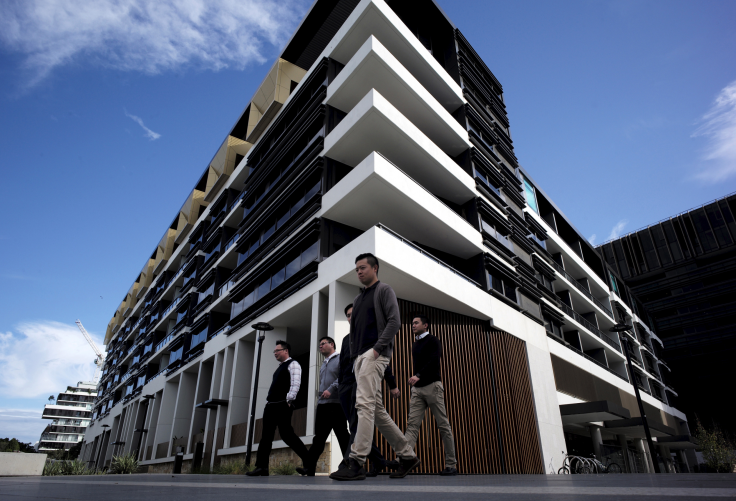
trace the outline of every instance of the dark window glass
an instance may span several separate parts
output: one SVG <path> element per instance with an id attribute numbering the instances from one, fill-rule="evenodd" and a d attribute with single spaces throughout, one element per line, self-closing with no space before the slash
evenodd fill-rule
<path id="1" fill-rule="evenodd" d="M 643 255 L 639 240 L 636 234 L 629 236 L 629 241 L 635 258 L 639 268 L 643 272 L 649 271 Z"/>
<path id="2" fill-rule="evenodd" d="M 275 224 L 265 230 L 261 238 L 261 243 L 265 242 L 275 231 L 276 230 L 276 226 Z"/>
<path id="3" fill-rule="evenodd" d="M 688 241 L 686 238 L 680 221 L 676 219 L 672 220 L 673 227 L 682 251 L 685 258 L 690 258 L 691 255 L 689 250 Z"/>
<path id="4" fill-rule="evenodd" d="M 306 200 L 308 200 L 317 193 L 320 189 L 321 185 L 321 181 L 318 181 L 306 194 L 304 198 L 306 202 Z"/>
<path id="5" fill-rule="evenodd" d="M 729 245 L 732 243 L 731 238 L 727 229 L 725 220 L 718 207 L 717 204 L 713 203 L 705 208 L 705 210 L 718 243 L 721 247 Z"/>
<path id="6" fill-rule="evenodd" d="M 681 261 L 683 257 L 680 246 L 677 240 L 671 221 L 665 221 L 661 225 L 667 241 L 669 249 L 671 253 L 673 258 L 676 262 Z"/>
<path id="7" fill-rule="evenodd" d="M 292 207 L 291 210 L 291 214 L 293 214 L 297 212 L 304 204 L 304 198 L 300 198 Z"/>
<path id="8" fill-rule="evenodd" d="M 285 278 L 285 268 L 283 268 L 278 271 L 272 276 L 272 281 L 271 285 L 272 289 L 274 289 L 279 285 L 284 282 Z"/>
<path id="9" fill-rule="evenodd" d="M 694 226 L 689 214 L 682 215 L 682 222 L 683 220 L 685 230 L 694 249 L 697 256 L 703 254 L 703 250 L 701 247 L 700 240 L 696 234 Z"/>
<path id="10" fill-rule="evenodd" d="M 664 233 L 660 225 L 656 225 L 650 228 L 650 229 L 658 254 L 660 260 L 663 265 L 667 265 L 672 263 Z"/>
<path id="11" fill-rule="evenodd" d="M 249 254 L 249 251 L 246 250 L 244 253 L 240 253 L 238 254 L 238 258 L 237 265 L 239 265 L 246 260 Z"/>
<path id="12" fill-rule="evenodd" d="M 286 265 L 285 270 L 285 279 L 287 279 L 294 275 L 300 268 L 300 256 L 298 256 L 292 261 Z"/>
<path id="13" fill-rule="evenodd" d="M 646 229 L 639 232 L 638 235 L 640 241 L 649 270 L 659 268 L 659 264 L 652 240 L 650 235 L 647 229 Z"/>
<path id="14" fill-rule="evenodd" d="M 628 278 L 630 276 L 629 269 L 629 265 L 625 255 L 623 246 L 621 241 L 618 240 L 613 243 L 613 246 L 617 260 L 618 266 L 620 272 L 624 278 Z"/>
<path id="15" fill-rule="evenodd" d="M 267 294 L 270 290 L 270 284 L 271 280 L 269 276 L 262 284 L 257 287 L 256 292 L 256 300 L 261 298 Z"/>
<path id="16" fill-rule="evenodd" d="M 308 248 L 302 252 L 301 257 L 301 264 L 300 268 L 302 268 L 319 257 L 319 242 L 316 242 Z"/>
<path id="17" fill-rule="evenodd" d="M 691 212 L 693 223 L 701 241 L 704 252 L 708 252 L 717 249 L 718 247 L 717 243 L 709 224 L 704 210 L 701 208 Z"/>
<path id="18" fill-rule="evenodd" d="M 248 254 L 251 255 L 257 250 L 260 245 L 260 240 L 256 240 L 251 246 L 248 251 Z"/>
<path id="19" fill-rule="evenodd" d="M 277 221 L 276 227 L 277 225 L 277 228 L 281 228 L 289 219 L 292 212 L 288 211 Z"/>

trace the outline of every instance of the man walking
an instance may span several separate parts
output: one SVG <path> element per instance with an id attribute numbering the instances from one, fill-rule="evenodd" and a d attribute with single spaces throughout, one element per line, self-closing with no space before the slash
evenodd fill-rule
<path id="1" fill-rule="evenodd" d="M 318 349 L 325 358 L 320 368 L 320 377 L 319 396 L 315 420 L 315 435 L 309 451 L 309 459 L 305 462 L 304 467 L 295 469 L 302 475 L 314 476 L 318 459 L 324 450 L 327 437 L 333 429 L 342 451 L 347 448 L 350 436 L 346 424 L 346 418 L 339 400 L 338 386 L 341 355 L 335 349 L 335 341 L 329 337 L 322 337 L 319 342 Z M 349 353 L 345 356 L 349 358 Z"/>
<path id="2" fill-rule="evenodd" d="M 393 289 L 378 280 L 379 261 L 373 254 L 361 254 L 355 260 L 357 277 L 366 288 L 355 298 L 350 327 L 350 357 L 355 359 L 354 370 L 356 381 L 356 406 L 358 421 L 355 439 L 352 445 L 348 462 L 330 477 L 336 480 L 364 480 L 366 476 L 363 466 L 371 450 L 374 426 L 380 431 L 400 458 L 399 469 L 391 474 L 389 478 L 403 478 L 421 463 L 406 439 L 384 408 L 381 387 L 385 369 L 391 359 L 395 337 L 400 327 L 398 303 Z"/>
<path id="3" fill-rule="evenodd" d="M 440 375 L 440 359 L 442 355 L 442 347 L 439 339 L 428 332 L 430 322 L 428 318 L 421 314 L 415 314 L 412 323 L 412 331 L 415 336 L 415 341 L 412 348 L 413 370 L 413 375 L 408 382 L 412 386 L 409 412 L 405 436 L 410 445 L 414 447 L 427 406 L 433 414 L 443 442 L 445 455 L 445 469 L 439 473 L 444 476 L 453 476 L 458 474 L 454 440 L 451 427 L 447 416 L 444 398 L 444 390 Z"/>
<path id="4" fill-rule="evenodd" d="M 279 339 L 273 352 L 276 359 L 280 364 L 274 374 L 272 383 L 267 396 L 267 403 L 264 410 L 262 422 L 262 434 L 258 449 L 255 469 L 245 474 L 249 476 L 269 476 L 269 458 L 276 429 L 278 427 L 281 438 L 300 458 L 305 465 L 308 458 L 308 451 L 303 443 L 294 431 L 291 422 L 294 403 L 301 384 L 301 365 L 290 357 L 290 344 Z"/>
<path id="5" fill-rule="evenodd" d="M 341 405 L 349 423 L 350 435 L 348 446 L 343 448 L 344 462 L 347 463 L 352 445 L 357 429 L 357 413 L 355 408 L 356 382 L 350 357 L 350 338 L 349 333 L 343 340 L 340 352 L 346 355 L 340 357 L 340 369 L 338 390 Z M 376 477 L 378 472 L 386 468 L 387 462 L 373 441 L 368 458 L 371 462 L 371 469 L 365 473 L 367 477 Z M 384 377 L 389 387 L 392 398 L 399 399 L 400 391 L 397 387 L 390 363 L 384 372 Z M 345 309 L 345 314 L 349 322 L 352 316 L 353 304 L 349 304 Z"/>

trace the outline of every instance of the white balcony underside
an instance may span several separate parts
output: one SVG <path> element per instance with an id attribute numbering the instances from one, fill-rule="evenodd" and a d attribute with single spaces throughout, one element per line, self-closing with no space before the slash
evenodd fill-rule
<path id="1" fill-rule="evenodd" d="M 325 156 L 354 167 L 374 151 L 379 152 L 436 196 L 461 204 L 476 196 L 475 185 L 471 178 L 445 153 L 379 93 L 372 88 L 325 139 L 324 152 Z"/>
<path id="2" fill-rule="evenodd" d="M 351 111 L 371 89 L 375 89 L 436 144 L 450 156 L 456 156 L 471 147 L 467 133 L 460 125 L 420 83 L 375 37 L 371 36 L 363 45 L 328 88 L 326 103 L 346 112 Z"/>
<path id="3" fill-rule="evenodd" d="M 365 231 L 380 222 L 408 239 L 465 259 L 484 252 L 481 236 L 472 226 L 380 155 L 373 152 L 323 197 L 322 216 Z"/>

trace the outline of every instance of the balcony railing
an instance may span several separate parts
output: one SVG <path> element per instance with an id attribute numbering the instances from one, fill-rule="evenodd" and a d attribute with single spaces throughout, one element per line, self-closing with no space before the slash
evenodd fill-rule
<path id="1" fill-rule="evenodd" d="M 164 347 L 173 339 L 173 336 L 174 335 L 170 334 L 167 336 L 161 341 L 157 344 L 153 351 L 156 353 L 162 349 Z"/>
<path id="2" fill-rule="evenodd" d="M 234 286 L 235 282 L 231 280 L 222 285 L 218 290 L 218 297 L 220 297 L 228 291 Z"/>
<path id="3" fill-rule="evenodd" d="M 393 236 L 405 244 L 447 269 L 459 277 L 480 288 L 482 286 L 477 282 L 458 271 L 449 265 L 440 260 L 413 243 L 413 242 L 407 240 L 397 233 L 380 223 L 379 222 L 376 226 L 386 232 Z"/>
<path id="4" fill-rule="evenodd" d="M 498 233 L 496 229 L 485 221 L 481 219 L 481 226 L 484 231 L 491 236 L 497 241 L 512 252 L 514 251 L 512 243 L 510 242 L 508 238 Z"/>
<path id="5" fill-rule="evenodd" d="M 552 333 L 547 330 L 547 335 L 559 343 L 589 360 L 616 376 L 627 382 L 628 382 L 628 378 L 620 374 L 598 360 L 569 344 L 564 341 Z"/>
<path id="6" fill-rule="evenodd" d="M 561 301 L 558 301 L 557 304 L 563 311 L 573 318 L 579 323 L 585 327 L 585 328 L 621 353 L 622 353 L 621 347 L 617 341 L 615 341 L 605 334 L 575 311 L 570 307 Z"/>
<path id="7" fill-rule="evenodd" d="M 162 317 L 166 317 L 169 312 L 170 312 L 177 306 L 181 299 L 181 297 L 178 297 L 167 307 L 162 316 Z"/>
<path id="8" fill-rule="evenodd" d="M 557 263 L 553 261 L 551 261 L 552 266 L 564 277 L 574 286 L 589 299 L 593 302 L 603 310 L 613 319 L 613 314 L 609 306 L 608 307 L 594 296 L 581 284 L 577 280 L 564 270 L 564 268 Z"/>

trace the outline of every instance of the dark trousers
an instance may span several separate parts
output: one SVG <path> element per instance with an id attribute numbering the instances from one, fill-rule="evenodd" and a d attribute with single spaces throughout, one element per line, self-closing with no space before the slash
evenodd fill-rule
<path id="1" fill-rule="evenodd" d="M 350 436 L 342 406 L 338 403 L 325 403 L 317 405 L 315 424 L 315 435 L 311 446 L 309 450 L 309 462 L 304 464 L 308 468 L 315 469 L 317 461 L 324 450 L 327 437 L 333 429 L 336 436 L 341 450 L 345 450 L 349 442 Z"/>
<path id="2" fill-rule="evenodd" d="M 270 403 L 265 406 L 262 422 L 262 434 L 257 453 L 256 467 L 267 469 L 269 468 L 269 458 L 272 448 L 272 444 L 277 426 L 281 438 L 302 460 L 305 464 L 308 457 L 308 451 L 306 447 L 294 431 L 291 422 L 293 410 L 286 402 L 280 402 L 278 403 Z"/>
<path id="3" fill-rule="evenodd" d="M 351 448 L 357 431 L 358 419 L 356 408 L 355 408 L 357 384 L 354 381 L 352 384 L 346 385 L 340 384 L 339 389 L 339 397 L 344 414 L 348 417 L 348 421 L 350 432 L 349 441 L 346 447 L 343 447 L 343 454 L 345 461 L 349 457 Z M 368 458 L 374 466 L 381 468 L 385 466 L 386 460 L 373 441 L 371 451 Z"/>

